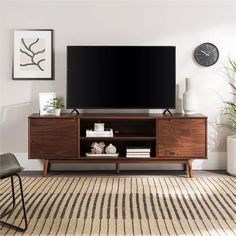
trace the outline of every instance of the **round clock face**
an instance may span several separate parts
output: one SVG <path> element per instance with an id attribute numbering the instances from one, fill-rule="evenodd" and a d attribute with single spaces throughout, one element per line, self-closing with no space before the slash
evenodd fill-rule
<path id="1" fill-rule="evenodd" d="M 195 49 L 195 55 L 194 53 L 195 58 L 198 63 L 199 64 L 203 66 L 210 66 L 214 64 L 218 61 L 219 56 L 219 52 L 217 47 L 214 45 L 210 43 L 204 43 L 200 45 Z"/>

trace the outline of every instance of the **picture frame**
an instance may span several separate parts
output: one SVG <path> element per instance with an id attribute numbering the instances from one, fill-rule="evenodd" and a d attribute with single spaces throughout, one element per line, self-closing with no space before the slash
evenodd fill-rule
<path id="1" fill-rule="evenodd" d="M 39 93 L 39 110 L 40 116 L 42 116 L 53 115 L 54 113 L 54 107 L 52 106 L 52 102 L 55 97 L 56 99 L 56 94 L 52 92 L 53 93 Z"/>
<path id="2" fill-rule="evenodd" d="M 54 80 L 54 60 L 53 37 L 53 29 L 24 29 L 22 30 L 14 30 L 14 39 L 13 60 L 12 79 L 14 80 Z"/>

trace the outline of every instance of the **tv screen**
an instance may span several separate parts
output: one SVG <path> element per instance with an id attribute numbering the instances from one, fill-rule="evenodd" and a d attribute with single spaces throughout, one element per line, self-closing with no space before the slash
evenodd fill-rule
<path id="1" fill-rule="evenodd" d="M 67 108 L 71 109 L 78 108 L 164 108 L 175 108 L 175 47 L 171 46 L 67 46 Z"/>

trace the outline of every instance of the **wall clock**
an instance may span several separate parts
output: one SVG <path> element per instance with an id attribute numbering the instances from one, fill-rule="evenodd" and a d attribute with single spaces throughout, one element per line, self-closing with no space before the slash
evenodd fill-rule
<path id="1" fill-rule="evenodd" d="M 217 47 L 214 44 L 210 43 L 203 43 L 196 48 L 194 53 L 195 59 L 197 62 L 199 64 L 207 67 L 213 65 L 218 61 L 219 55 L 219 51 Z"/>

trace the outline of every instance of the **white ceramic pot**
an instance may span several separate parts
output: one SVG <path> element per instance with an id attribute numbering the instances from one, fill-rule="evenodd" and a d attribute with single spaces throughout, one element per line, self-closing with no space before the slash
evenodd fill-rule
<path id="1" fill-rule="evenodd" d="M 106 147 L 106 149 L 105 150 L 107 154 L 115 154 L 117 149 L 116 148 L 114 145 L 110 144 Z"/>
<path id="2" fill-rule="evenodd" d="M 188 78 L 186 78 L 186 90 L 183 95 L 183 107 L 184 113 L 188 115 L 195 114 L 197 111 L 197 98 L 195 92 L 194 93 L 192 83 L 192 79 Z"/>
<path id="3" fill-rule="evenodd" d="M 227 137 L 227 172 L 232 175 L 235 176 L 236 176 L 236 135 L 232 135 Z"/>
<path id="4" fill-rule="evenodd" d="M 54 115 L 56 116 L 60 116 L 61 112 L 61 109 L 54 109 Z"/>

